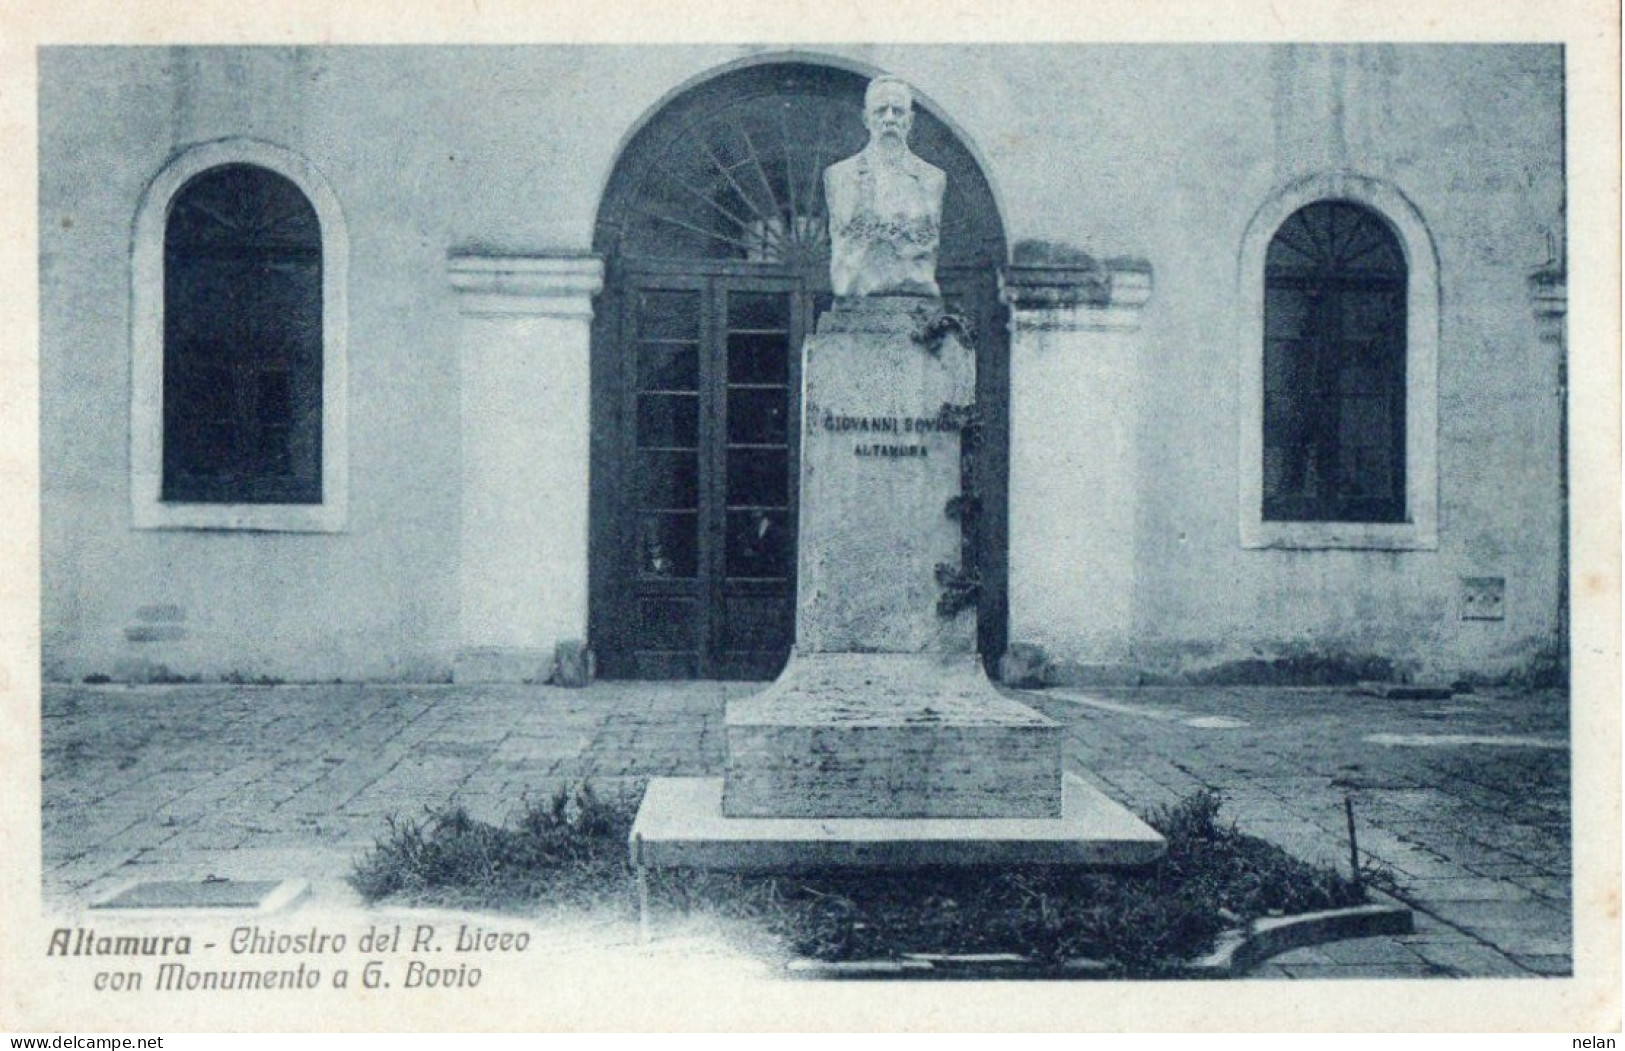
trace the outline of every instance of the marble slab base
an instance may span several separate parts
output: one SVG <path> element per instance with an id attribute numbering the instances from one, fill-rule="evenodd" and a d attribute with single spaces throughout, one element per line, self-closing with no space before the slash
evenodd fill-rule
<path id="1" fill-rule="evenodd" d="M 680 867 L 741 871 L 796 871 L 840 867 L 902 868 L 931 865 L 1079 865 L 1099 867 L 1128 867 L 1150 863 L 1165 853 L 1166 841 L 1131 812 L 1073 774 L 1065 776 L 1062 816 L 1050 818 L 919 819 L 913 818 L 732 818 L 722 814 L 722 778 L 657 778 L 650 783 L 630 835 L 632 858 L 639 867 Z"/>

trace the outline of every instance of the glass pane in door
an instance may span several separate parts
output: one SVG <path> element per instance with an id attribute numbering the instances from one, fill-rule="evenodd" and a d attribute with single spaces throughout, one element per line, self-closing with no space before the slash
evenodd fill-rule
<path id="1" fill-rule="evenodd" d="M 638 517 L 637 562 L 639 576 L 662 578 L 693 578 L 698 573 L 700 384 L 700 293 L 686 290 L 646 290 L 639 292 L 636 317 L 637 341 L 636 439 L 634 492 Z"/>
<path id="2" fill-rule="evenodd" d="M 632 640 L 637 675 L 656 678 L 693 676 L 700 673 L 704 630 L 702 516 L 704 475 L 702 444 L 702 295 L 698 290 L 644 289 L 636 293 L 633 316 L 632 372 L 635 377 L 629 490 L 631 517 L 628 550 L 640 610 Z"/>
<path id="3" fill-rule="evenodd" d="M 727 326 L 727 406 L 725 570 L 728 577 L 788 579 L 791 573 L 789 528 L 790 294 L 737 292 L 728 295 Z"/>
<path id="4" fill-rule="evenodd" d="M 721 482 L 723 501 L 718 616 L 713 669 L 721 677 L 768 678 L 781 668 L 794 635 L 794 469 L 793 383 L 799 370 L 793 360 L 792 294 L 734 289 L 727 291 L 722 365 L 724 374 Z"/>

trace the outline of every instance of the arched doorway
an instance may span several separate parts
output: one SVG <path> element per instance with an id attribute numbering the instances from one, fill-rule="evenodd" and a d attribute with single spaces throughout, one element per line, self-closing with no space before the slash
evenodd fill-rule
<path id="1" fill-rule="evenodd" d="M 612 173 L 599 213 L 593 248 L 606 262 L 606 283 L 593 324 L 591 635 L 602 675 L 612 678 L 772 678 L 782 667 L 794 638 L 800 346 L 830 301 L 822 170 L 863 148 L 862 100 L 867 76 L 807 62 L 758 64 L 719 75 L 676 97 L 631 138 Z M 917 104 L 911 147 L 947 174 L 938 276 L 948 306 L 973 320 L 978 342 L 978 394 L 984 436 L 973 468 L 983 508 L 979 544 L 981 649 L 996 658 L 1005 642 L 1008 334 L 997 294 L 997 269 L 1006 259 L 1005 235 L 992 192 L 971 154 L 941 119 Z"/>

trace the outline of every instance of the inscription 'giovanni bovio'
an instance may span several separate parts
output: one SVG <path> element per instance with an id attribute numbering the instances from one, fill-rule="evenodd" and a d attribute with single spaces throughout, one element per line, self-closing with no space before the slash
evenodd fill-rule
<path id="1" fill-rule="evenodd" d="M 934 417 L 900 417 L 893 415 L 848 415 L 827 411 L 822 416 L 821 423 L 824 430 L 835 432 L 854 432 L 897 434 L 934 434 L 946 432 L 956 432 L 960 429 L 957 421 L 942 415 Z"/>
<path id="2" fill-rule="evenodd" d="M 932 444 L 936 445 L 938 455 L 957 455 L 957 422 L 943 415 L 936 416 L 856 415 L 826 411 L 819 421 L 824 434 L 859 438 L 852 448 L 855 457 L 885 460 L 929 457 L 933 453 Z M 872 436 L 913 439 L 904 443 L 862 440 Z M 918 440 L 927 438 L 947 439 L 928 444 Z"/>

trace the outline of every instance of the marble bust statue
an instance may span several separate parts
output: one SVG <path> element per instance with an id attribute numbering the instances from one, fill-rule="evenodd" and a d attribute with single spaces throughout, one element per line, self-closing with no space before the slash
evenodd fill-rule
<path id="1" fill-rule="evenodd" d="M 944 173 L 911 153 L 907 142 L 913 119 L 913 90 L 901 79 L 882 75 L 869 83 L 865 96 L 865 123 L 871 139 L 861 152 L 826 169 L 824 183 L 830 225 L 831 277 L 834 294 L 841 297 L 892 295 L 939 296 L 935 275 L 942 205 L 946 180 Z"/>

